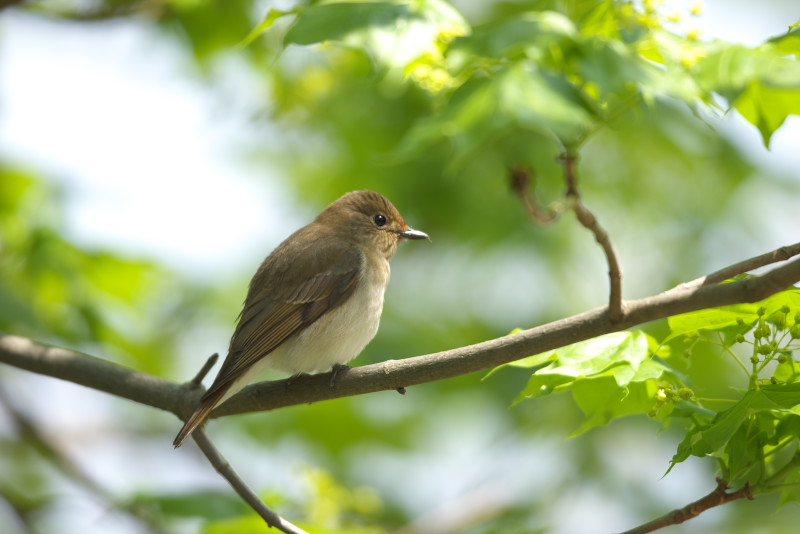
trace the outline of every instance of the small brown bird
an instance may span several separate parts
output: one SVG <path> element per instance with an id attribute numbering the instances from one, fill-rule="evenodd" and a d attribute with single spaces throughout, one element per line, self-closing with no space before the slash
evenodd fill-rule
<path id="1" fill-rule="evenodd" d="M 390 275 L 389 261 L 395 253 L 400 242 L 406 239 L 427 239 L 428 235 L 409 227 L 392 203 L 385 197 L 373 191 L 357 191 L 346 194 L 325 208 L 312 223 L 298 230 L 277 247 L 263 262 L 251 281 L 246 299 L 225 360 L 215 380 L 174 440 L 173 445 L 178 448 L 192 432 L 205 421 L 212 409 L 236 393 L 269 367 L 292 375 L 327 371 L 356 357 L 376 334 L 383 306 L 384 294 Z"/>

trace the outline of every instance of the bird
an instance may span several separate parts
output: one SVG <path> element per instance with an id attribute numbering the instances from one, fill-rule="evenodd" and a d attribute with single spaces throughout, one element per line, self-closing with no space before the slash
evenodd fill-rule
<path id="1" fill-rule="evenodd" d="M 295 376 L 336 370 L 357 356 L 377 333 L 390 272 L 389 262 L 402 241 L 428 239 L 428 235 L 409 226 L 388 198 L 374 191 L 362 190 L 347 193 L 326 207 L 312 222 L 293 233 L 266 257 L 252 279 L 224 361 L 215 379 L 172 443 L 177 448 L 207 419 L 211 411 L 269 368 Z"/>

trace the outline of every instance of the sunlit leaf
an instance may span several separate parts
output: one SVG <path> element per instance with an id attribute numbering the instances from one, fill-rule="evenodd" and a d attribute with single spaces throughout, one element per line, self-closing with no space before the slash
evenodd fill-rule
<path id="1" fill-rule="evenodd" d="M 255 28 L 239 43 L 238 48 L 244 48 L 248 46 L 264 33 L 272 27 L 276 21 L 285 16 L 296 13 L 296 11 L 284 11 L 273 8 L 270 8 L 263 21 Z"/>
<path id="2" fill-rule="evenodd" d="M 363 50 L 375 61 L 390 67 L 403 67 L 424 54 L 435 50 L 437 38 L 444 32 L 466 33 L 469 27 L 459 13 L 443 0 L 399 1 L 338 2 L 318 4 L 299 11 L 297 19 L 284 37 L 284 44 L 308 45 L 330 41 L 334 41 Z"/>
<path id="3" fill-rule="evenodd" d="M 474 28 L 471 35 L 456 39 L 447 54 L 456 56 L 467 54 L 498 58 L 513 58 L 522 54 L 533 59 L 540 58 L 550 46 L 568 46 L 577 33 L 574 23 L 562 14 L 548 11 L 526 13 L 516 17 Z"/>
<path id="4" fill-rule="evenodd" d="M 800 311 L 800 290 L 794 288 L 776 294 L 760 302 L 749 304 L 741 304 L 697 311 L 670 317 L 668 321 L 670 328 L 670 334 L 665 341 L 684 335 L 703 330 L 723 330 L 730 327 L 741 326 L 742 332 L 746 331 L 759 320 L 758 310 L 764 307 L 764 317 L 767 317 L 786 306 L 793 310 Z M 739 325 L 738 320 L 742 320 L 742 325 Z"/>
<path id="5" fill-rule="evenodd" d="M 574 399 L 586 415 L 579 428 L 572 433 L 573 436 L 583 433 L 597 426 L 608 424 L 611 420 L 628 415 L 646 413 L 653 407 L 653 399 L 657 389 L 656 380 L 646 380 L 628 384 L 625 388 L 620 386 L 617 381 L 609 377 L 601 377 L 592 379 L 578 380 L 571 389 Z"/>
<path id="6" fill-rule="evenodd" d="M 550 361 L 549 365 L 534 372 L 525 388 L 518 396 L 514 403 L 527 399 L 542 397 L 554 392 L 576 387 L 577 382 L 590 378 L 602 376 L 613 378 L 615 392 L 605 392 L 604 395 L 616 395 L 618 400 L 630 394 L 625 389 L 632 381 L 645 382 L 659 377 L 667 370 L 663 365 L 649 359 L 648 337 L 640 331 L 611 333 L 550 352 L 535 356 L 519 366 L 537 365 Z M 599 382 L 594 385 L 581 387 L 603 388 L 603 383 Z"/>
<path id="7" fill-rule="evenodd" d="M 746 119 L 757 127 L 762 135 L 765 145 L 769 146 L 772 134 L 781 127 L 789 115 L 800 115 L 800 83 L 797 84 L 797 88 L 791 89 L 770 87 L 762 83 L 754 82 L 748 86 L 746 90 L 735 102 L 735 107 Z"/>

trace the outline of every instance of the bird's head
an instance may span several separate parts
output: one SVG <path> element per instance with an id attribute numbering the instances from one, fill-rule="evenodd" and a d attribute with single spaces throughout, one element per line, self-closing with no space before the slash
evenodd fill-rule
<path id="1" fill-rule="evenodd" d="M 400 242 L 409 239 L 427 239 L 428 235 L 409 226 L 395 207 L 385 196 L 373 191 L 361 190 L 346 194 L 331 204 L 317 217 L 316 222 L 334 230 L 338 234 L 352 239 L 361 246 L 379 251 L 388 259 L 394 255 Z"/>

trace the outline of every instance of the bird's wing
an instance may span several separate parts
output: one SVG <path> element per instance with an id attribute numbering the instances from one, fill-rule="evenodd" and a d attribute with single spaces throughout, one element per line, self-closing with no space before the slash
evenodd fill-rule
<path id="1" fill-rule="evenodd" d="M 254 277 L 241 315 L 230 345 L 229 353 L 216 379 L 206 394 L 208 398 L 221 389 L 227 390 L 230 384 L 257 361 L 266 356 L 294 333 L 308 326 L 321 316 L 346 300 L 353 292 L 363 268 L 364 260 L 362 251 L 349 244 L 326 239 L 307 242 L 302 250 L 284 250 L 285 254 L 272 255 Z M 291 264 L 282 264 L 288 257 L 292 258 Z"/>
<path id="2" fill-rule="evenodd" d="M 231 341 L 229 352 L 215 380 L 174 440 L 173 445 L 178 448 L 192 432 L 203 423 L 216 405 L 222 400 L 239 377 L 261 358 L 265 357 L 294 333 L 312 323 L 325 313 L 343 303 L 353 292 L 364 269 L 365 259 L 361 250 L 349 243 L 331 238 L 308 225 L 281 244 L 264 262 L 251 282 L 244 308 Z M 304 231 L 316 234 L 304 239 L 292 239 Z"/>

